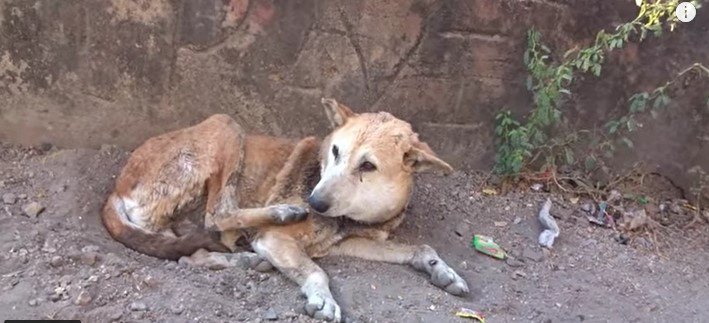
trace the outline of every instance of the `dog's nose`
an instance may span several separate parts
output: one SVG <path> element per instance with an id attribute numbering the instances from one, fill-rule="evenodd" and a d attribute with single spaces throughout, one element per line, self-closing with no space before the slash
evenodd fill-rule
<path id="1" fill-rule="evenodd" d="M 308 199 L 307 201 L 310 206 L 316 211 L 320 213 L 323 213 L 327 211 L 330 207 L 330 205 L 326 202 L 321 199 L 320 199 L 313 194 L 311 194 Z"/>

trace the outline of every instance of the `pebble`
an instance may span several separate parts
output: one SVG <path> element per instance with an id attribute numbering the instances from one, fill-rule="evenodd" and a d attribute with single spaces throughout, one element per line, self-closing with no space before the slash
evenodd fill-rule
<path id="1" fill-rule="evenodd" d="M 118 309 L 108 315 L 108 317 L 110 321 L 119 321 L 123 315 L 123 314 L 122 310 Z"/>
<path id="2" fill-rule="evenodd" d="M 46 209 L 46 208 L 37 202 L 31 202 L 27 204 L 25 204 L 22 208 L 23 212 L 28 216 L 32 218 L 35 218 Z"/>
<path id="3" fill-rule="evenodd" d="M 97 253 L 93 252 L 87 252 L 89 253 L 84 253 L 80 256 L 80 260 L 82 264 L 90 266 L 93 266 L 97 261 L 98 256 Z"/>
<path id="4" fill-rule="evenodd" d="M 158 285 L 158 281 L 153 277 L 152 276 L 148 276 L 143 279 L 143 282 L 146 286 L 151 287 L 155 287 Z"/>
<path id="5" fill-rule="evenodd" d="M 180 315 L 184 312 L 184 308 L 183 306 L 178 304 L 179 305 L 173 305 L 170 309 L 171 312 L 176 315 Z"/>
<path id="6" fill-rule="evenodd" d="M 15 204 L 17 200 L 17 197 L 12 193 L 5 193 L 4 195 L 3 193 L 2 199 L 5 204 Z"/>
<path id="7" fill-rule="evenodd" d="M 53 256 L 50 261 L 50 265 L 55 268 L 59 267 L 63 265 L 63 261 L 62 257 L 58 256 Z"/>
<path id="8" fill-rule="evenodd" d="M 681 214 L 682 213 L 682 209 L 678 202 L 673 202 L 670 206 L 670 211 L 673 213 L 677 214 Z"/>
<path id="9" fill-rule="evenodd" d="M 28 198 L 27 194 L 23 194 L 25 193 L 21 194 L 18 195 L 19 199 L 20 199 L 24 200 Z"/>
<path id="10" fill-rule="evenodd" d="M 87 305 L 92 301 L 92 297 L 89 293 L 88 291 L 82 291 L 77 297 L 75 300 L 74 304 L 77 305 L 83 306 Z"/>
<path id="11" fill-rule="evenodd" d="M 527 276 L 524 272 L 520 270 L 515 270 L 517 271 L 514 271 L 512 278 L 515 279 L 518 277 L 526 278 Z"/>
<path id="12" fill-rule="evenodd" d="M 148 308 L 146 304 L 141 302 L 133 302 L 129 305 L 129 309 L 132 311 L 138 312 L 139 311 L 147 311 L 148 309 Z"/>
<path id="13" fill-rule="evenodd" d="M 278 320 L 278 313 L 271 307 L 269 307 L 264 314 L 264 319 L 271 321 L 275 321 Z"/>
<path id="14" fill-rule="evenodd" d="M 508 257 L 505 261 L 507 265 L 514 268 L 521 267 L 525 266 L 523 265 L 525 264 L 521 261 L 511 257 Z"/>
<path id="15" fill-rule="evenodd" d="M 41 300 L 42 299 L 35 298 L 33 299 L 32 299 L 28 301 L 28 305 L 33 307 L 38 306 Z"/>
<path id="16" fill-rule="evenodd" d="M 62 286 L 66 286 L 71 284 L 73 279 L 72 280 L 72 276 L 68 275 L 63 275 L 59 280 L 59 284 Z"/>
<path id="17" fill-rule="evenodd" d="M 594 212 L 595 207 L 590 203 L 584 203 L 581 207 L 582 210 L 587 213 L 591 214 L 595 213 Z"/>
<path id="18" fill-rule="evenodd" d="M 468 270 L 469 267 L 467 261 L 462 261 L 459 265 L 460 268 L 464 270 Z"/>

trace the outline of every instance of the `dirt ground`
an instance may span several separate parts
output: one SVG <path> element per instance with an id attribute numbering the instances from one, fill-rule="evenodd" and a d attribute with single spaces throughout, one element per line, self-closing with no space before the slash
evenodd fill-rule
<path id="1" fill-rule="evenodd" d="M 659 204 L 681 197 L 678 191 L 660 179 L 648 180 L 650 200 L 647 208 L 659 212 L 651 215 L 662 227 L 657 241 L 644 234 L 630 235 L 626 244 L 619 243 L 618 232 L 589 224 L 580 206 L 561 196 L 529 190 L 498 196 L 481 195 L 481 174 L 457 172 L 448 177 L 420 176 L 406 222 L 395 234 L 394 240 L 429 244 L 470 283 L 471 294 L 464 298 L 452 297 L 428 283 L 425 277 L 409 268 L 345 258 L 327 258 L 319 261 L 330 275 L 332 289 L 350 322 L 473 322 L 453 315 L 460 306 L 486 312 L 489 322 L 527 321 L 532 322 L 705 322 L 709 320 L 709 236 L 706 224 L 688 231 L 679 230 L 691 217 L 684 208 L 670 207 L 660 212 Z M 276 272 L 263 273 L 235 268 L 218 271 L 192 268 L 138 254 L 111 240 L 99 222 L 98 212 L 128 153 L 108 145 L 99 150 L 57 150 L 51 147 L 21 148 L 5 145 L 0 146 L 0 251 L 0 319 L 80 318 L 84 322 L 148 322 L 207 322 L 260 321 L 311 322 L 302 309 L 304 302 L 295 285 Z M 551 252 L 542 250 L 536 242 L 540 229 L 536 216 L 542 202 L 550 196 L 554 203 L 552 209 L 562 231 Z M 491 236 L 517 259 L 502 261 L 477 253 L 469 245 L 474 232 Z M 32 211 L 31 202 L 42 205 Z M 43 206 L 44 210 L 36 216 L 32 214 Z"/>

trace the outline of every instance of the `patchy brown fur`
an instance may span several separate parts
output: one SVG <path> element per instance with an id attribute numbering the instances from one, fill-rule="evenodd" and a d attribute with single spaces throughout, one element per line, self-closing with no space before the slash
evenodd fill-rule
<path id="1" fill-rule="evenodd" d="M 109 198 L 102 215 L 105 226 L 113 237 L 132 249 L 161 258 L 182 259 L 188 263 L 222 267 L 236 264 L 227 251 L 236 251 L 236 241 L 243 237 L 250 243 L 261 262 L 271 264 L 300 285 L 307 298 L 306 312 L 317 318 L 340 321 L 341 312 L 330 291 L 327 274 L 310 259 L 330 254 L 351 256 L 410 265 L 429 274 L 434 284 L 456 295 L 467 292 L 467 285 L 430 247 L 402 245 L 387 241 L 390 232 L 402 222 L 411 192 L 414 172 L 435 169 L 450 172 L 450 166 L 436 157 L 428 145 L 420 141 L 409 124 L 386 113 L 355 114 L 348 108 L 331 99 L 324 99 L 323 104 L 335 131 L 321 142 L 311 136 L 300 141 L 271 137 L 246 135 L 232 119 L 224 115 L 215 115 L 197 125 L 152 138 L 134 151 L 116 182 L 116 188 Z M 317 213 L 301 207 L 306 199 L 312 205 L 317 200 L 323 212 Z"/>

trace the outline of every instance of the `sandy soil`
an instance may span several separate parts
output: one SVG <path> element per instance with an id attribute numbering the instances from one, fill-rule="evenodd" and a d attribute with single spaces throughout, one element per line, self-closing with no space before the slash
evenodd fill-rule
<path id="1" fill-rule="evenodd" d="M 450 177 L 420 176 L 406 222 L 396 233 L 394 240 L 429 244 L 468 281 L 472 293 L 464 298 L 452 297 L 428 283 L 425 277 L 409 268 L 345 258 L 329 258 L 319 261 L 331 277 L 331 287 L 350 322 L 466 322 L 453 314 L 461 306 L 485 312 L 489 322 L 527 321 L 532 322 L 704 322 L 709 320 L 709 260 L 706 256 L 709 242 L 706 225 L 687 231 L 678 229 L 691 218 L 682 207 L 659 211 L 659 204 L 679 196 L 675 189 L 660 184 L 647 190 L 651 197 L 648 208 L 662 226 L 659 245 L 647 235 L 632 235 L 626 244 L 618 243 L 618 232 L 589 224 L 580 206 L 560 196 L 526 189 L 503 196 L 481 195 L 481 174 L 457 172 Z M 127 154 L 113 146 L 96 150 L 57 150 L 52 147 L 24 148 L 0 145 L 0 251 L 0 319 L 80 318 L 85 322 L 138 322 L 142 321 L 185 322 L 281 321 L 311 322 L 302 309 L 304 302 L 295 285 L 276 272 L 264 273 L 239 269 L 215 271 L 192 268 L 138 254 L 111 240 L 99 222 L 98 212 Z M 541 229 L 536 218 L 540 205 L 548 196 L 555 202 L 552 211 L 562 231 L 551 252 L 542 250 L 536 242 Z M 469 245 L 474 232 L 491 236 L 517 259 L 502 261 L 477 253 Z M 31 202 L 39 203 L 44 210 L 34 217 Z"/>

